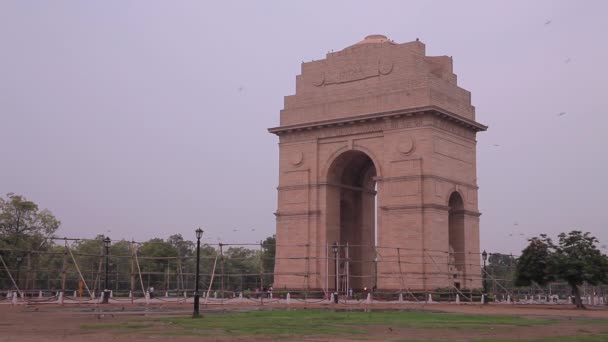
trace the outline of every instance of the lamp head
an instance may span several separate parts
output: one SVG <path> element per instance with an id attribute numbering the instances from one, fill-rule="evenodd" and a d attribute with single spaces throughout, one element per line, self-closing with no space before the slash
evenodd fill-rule
<path id="1" fill-rule="evenodd" d="M 200 227 L 195 231 L 196 233 L 196 237 L 199 241 L 202 237 L 204 232 Z"/>

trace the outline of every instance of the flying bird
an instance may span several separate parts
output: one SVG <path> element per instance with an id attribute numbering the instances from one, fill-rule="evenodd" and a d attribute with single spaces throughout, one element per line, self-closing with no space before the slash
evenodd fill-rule
<path id="1" fill-rule="evenodd" d="M 498 144 L 493 144 L 494 147 L 500 147 L 500 145 Z"/>
<path id="2" fill-rule="evenodd" d="M 515 221 L 514 224 L 516 226 L 518 226 L 519 225 L 517 221 Z"/>
<path id="3" fill-rule="evenodd" d="M 239 86 L 238 89 L 239 92 L 241 92 L 245 89 L 244 88 L 243 86 Z"/>
<path id="4" fill-rule="evenodd" d="M 561 112 L 557 114 L 557 116 L 561 116 L 559 117 L 566 115 L 566 112 Z"/>
<path id="5" fill-rule="evenodd" d="M 568 58 L 564 61 L 566 64 L 570 63 L 571 59 L 569 58 Z"/>
<path id="6" fill-rule="evenodd" d="M 547 25 L 551 24 L 552 20 L 550 19 L 551 20 L 547 20 L 545 23 L 545 25 Z"/>

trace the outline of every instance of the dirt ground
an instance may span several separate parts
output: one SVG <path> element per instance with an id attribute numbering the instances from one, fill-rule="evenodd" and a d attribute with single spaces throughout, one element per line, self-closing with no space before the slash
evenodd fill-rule
<path id="1" fill-rule="evenodd" d="M 146 317 L 157 317 L 175 315 L 191 315 L 190 305 L 129 305 L 113 304 L 108 306 L 82 305 L 61 306 L 50 304 L 33 306 L 19 305 L 0 305 L 0 341 L 43 341 L 83 341 L 92 342 L 125 341 L 133 342 L 146 341 L 263 341 L 274 340 L 311 341 L 348 341 L 363 339 L 372 341 L 421 340 L 435 340 L 466 341 L 484 338 L 531 339 L 544 337 L 595 334 L 608 331 L 608 325 L 596 324 L 589 324 L 587 320 L 608 319 L 608 307 L 594 307 L 587 310 L 575 310 L 572 306 L 534 305 L 486 305 L 418 304 L 349 306 L 324 304 L 310 305 L 284 305 L 264 306 L 264 308 L 332 308 L 355 309 L 370 308 L 374 310 L 389 309 L 410 309 L 477 314 L 498 314 L 554 318 L 560 320 L 559 324 L 553 324 L 548 326 L 514 327 L 495 326 L 488 329 L 437 329 L 405 328 L 385 326 L 367 326 L 368 333 L 364 335 L 292 336 L 198 336 L 157 334 L 172 330 L 170 326 L 158 326 L 155 331 L 137 332 L 127 332 L 109 329 L 83 329 L 80 325 L 116 324 Z M 243 305 L 225 306 L 207 306 L 202 312 L 211 312 L 253 309 L 260 309 L 260 306 L 249 307 Z"/>

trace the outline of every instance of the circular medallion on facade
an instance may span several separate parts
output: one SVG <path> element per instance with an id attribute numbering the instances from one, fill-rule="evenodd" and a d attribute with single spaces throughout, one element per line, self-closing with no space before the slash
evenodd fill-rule
<path id="1" fill-rule="evenodd" d="M 411 153 L 414 149 L 414 141 L 412 137 L 410 136 L 405 136 L 407 137 L 402 138 L 398 144 L 397 147 L 398 151 L 402 154 L 407 154 Z"/>
<path id="2" fill-rule="evenodd" d="M 380 59 L 378 62 L 378 70 L 380 74 L 385 75 L 386 75 L 392 72 L 393 68 L 393 64 L 392 61 L 389 61 Z"/>
<path id="3" fill-rule="evenodd" d="M 297 152 L 293 153 L 290 159 L 290 161 L 294 166 L 298 166 L 302 164 L 303 160 L 303 153 L 301 152 Z"/>
<path id="4" fill-rule="evenodd" d="M 325 74 L 323 73 L 317 73 L 319 74 L 312 75 L 312 84 L 315 86 L 321 86 L 324 84 L 325 80 Z"/>

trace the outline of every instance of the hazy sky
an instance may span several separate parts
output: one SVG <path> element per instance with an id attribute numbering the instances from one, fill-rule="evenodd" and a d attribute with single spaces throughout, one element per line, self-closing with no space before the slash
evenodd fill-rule
<path id="1" fill-rule="evenodd" d="M 283 96 L 295 93 L 295 77 L 303 60 L 321 59 L 329 49 L 340 50 L 371 34 L 383 34 L 400 43 L 421 38 L 430 55 L 452 55 L 460 86 L 471 91 L 479 122 L 490 126 L 487 132 L 478 134 L 478 174 L 482 248 L 492 251 L 519 253 L 527 237 L 544 232 L 554 234 L 576 228 L 591 232 L 608 245 L 608 158 L 606 133 L 608 129 L 608 63 L 608 2 L 602 1 L 240 1 L 0 1 L 0 193 L 16 192 L 52 211 L 62 221 L 59 236 L 92 237 L 97 234 L 140 240 L 180 233 L 190 239 L 199 225 L 205 230 L 205 242 L 253 242 L 275 233 L 278 138 L 265 130 L 278 124 Z"/>

